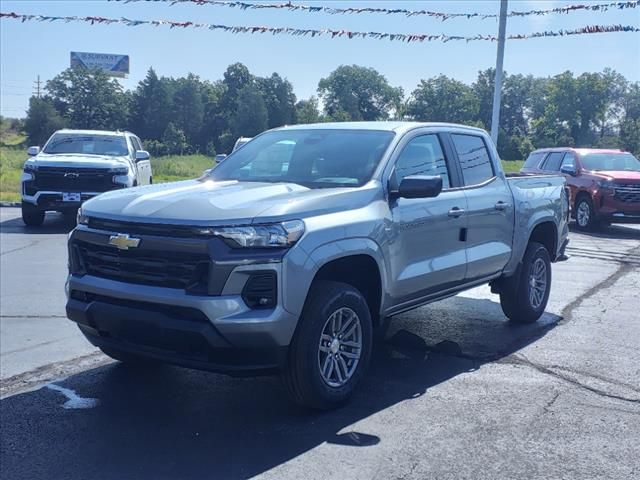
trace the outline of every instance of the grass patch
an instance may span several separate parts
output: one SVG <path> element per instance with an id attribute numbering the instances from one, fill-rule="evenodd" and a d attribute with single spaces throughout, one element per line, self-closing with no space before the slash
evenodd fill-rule
<path id="1" fill-rule="evenodd" d="M 197 154 L 195 155 L 155 157 L 151 159 L 154 183 L 170 182 L 200 177 L 204 170 L 212 167 L 214 163 L 214 158 L 203 155 Z M 3 138 L 3 146 L 0 146 L 0 201 L 20 201 L 20 178 L 24 162 L 27 158 L 26 149 L 13 146 L 7 146 Z M 525 162 L 519 161 L 502 160 L 502 165 L 506 172 L 518 172 Z M 19 144 L 25 142 L 23 138 Z"/>
<path id="2" fill-rule="evenodd" d="M 9 201 L 11 202 L 20 201 L 20 179 L 23 165 L 27 158 L 26 151 L 21 148 L 8 147 L 2 146 L 0 149 L 0 201 Z"/>
<path id="3" fill-rule="evenodd" d="M 168 182 L 194 178 L 201 176 L 204 170 L 211 168 L 214 164 L 214 158 L 199 154 L 191 155 L 179 156 L 175 155 L 162 157 L 152 157 L 151 161 L 152 165 L 154 183 Z"/>
<path id="4" fill-rule="evenodd" d="M 518 173 L 524 164 L 524 161 L 520 160 L 503 160 L 501 161 L 504 171 L 507 173 Z"/>

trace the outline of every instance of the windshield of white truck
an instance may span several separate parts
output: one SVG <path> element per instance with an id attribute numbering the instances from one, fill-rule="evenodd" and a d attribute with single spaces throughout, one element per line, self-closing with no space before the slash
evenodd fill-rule
<path id="1" fill-rule="evenodd" d="M 112 156 L 125 156 L 129 154 L 124 136 L 106 135 L 63 134 L 59 133 L 53 136 L 47 143 L 43 151 L 48 154 L 74 154 L 89 155 Z"/>
<path id="2" fill-rule="evenodd" d="M 231 154 L 208 175 L 216 181 L 230 180 L 277 183 L 282 182 L 295 183 L 311 188 L 342 187 L 356 187 L 365 184 L 370 178 L 395 134 L 389 131 L 312 129 L 304 130 L 291 129 L 268 132 L 256 138 Z"/>
<path id="3" fill-rule="evenodd" d="M 629 171 L 640 172 L 640 161 L 631 154 L 629 153 L 589 153 L 581 156 L 582 165 L 588 170 L 597 171 Z"/>

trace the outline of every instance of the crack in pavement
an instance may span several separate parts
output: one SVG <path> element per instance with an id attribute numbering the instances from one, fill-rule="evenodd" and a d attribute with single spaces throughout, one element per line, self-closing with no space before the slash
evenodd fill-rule
<path id="1" fill-rule="evenodd" d="M 516 365 L 517 366 L 526 366 L 532 368 L 541 373 L 554 377 L 579 388 L 583 389 L 600 396 L 617 400 L 636 404 L 640 404 L 640 398 L 631 398 L 613 394 L 592 386 L 586 385 L 572 377 L 555 371 L 549 368 L 531 361 L 523 355 L 513 355 L 504 359 L 496 363 Z"/>
<path id="2" fill-rule="evenodd" d="M 633 270 L 633 266 L 631 264 L 620 262 L 616 262 L 620 266 L 611 275 L 601 282 L 593 286 L 586 291 L 564 307 L 561 312 L 562 319 L 557 323 L 562 326 L 572 320 L 573 311 L 575 310 L 586 300 L 597 293 L 598 291 L 603 290 L 611 286 L 629 272 Z M 629 250 L 627 253 L 635 255 L 636 252 L 640 252 L 640 248 L 636 247 Z"/>
<path id="3" fill-rule="evenodd" d="M 559 391 L 555 393 L 555 394 L 545 405 L 542 410 L 546 413 L 548 413 L 550 409 L 554 404 L 562 393 L 562 392 Z"/>
<path id="4" fill-rule="evenodd" d="M 20 247 L 0 253 L 0 257 L 8 254 L 26 249 L 31 247 L 48 239 L 39 239 L 41 240 L 36 240 L 24 246 Z"/>

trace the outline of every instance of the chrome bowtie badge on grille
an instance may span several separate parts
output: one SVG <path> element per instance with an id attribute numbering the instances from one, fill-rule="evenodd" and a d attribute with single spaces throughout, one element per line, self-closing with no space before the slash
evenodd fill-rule
<path id="1" fill-rule="evenodd" d="M 72 172 L 68 172 L 64 174 L 65 179 L 66 178 L 79 178 L 80 174 L 78 173 Z"/>
<path id="2" fill-rule="evenodd" d="M 140 242 L 140 239 L 131 237 L 127 234 L 118 234 L 110 236 L 109 240 L 109 244 L 114 246 L 121 250 L 127 250 L 130 248 L 137 248 Z"/>

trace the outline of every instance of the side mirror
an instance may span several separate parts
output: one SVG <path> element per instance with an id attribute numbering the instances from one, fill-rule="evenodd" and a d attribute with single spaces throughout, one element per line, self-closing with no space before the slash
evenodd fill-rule
<path id="1" fill-rule="evenodd" d="M 150 158 L 150 154 L 146 151 L 142 150 L 138 150 L 137 152 L 136 150 L 135 158 L 136 162 L 140 161 L 147 160 Z"/>
<path id="2" fill-rule="evenodd" d="M 39 154 L 40 152 L 40 147 L 38 146 L 32 146 L 28 148 L 27 152 L 28 156 L 35 156 Z"/>
<path id="3" fill-rule="evenodd" d="M 410 199 L 421 198 L 431 198 L 436 197 L 442 192 L 442 178 L 439 176 L 426 176 L 414 175 L 403 178 L 396 192 L 390 192 L 397 197 Z"/>
<path id="4" fill-rule="evenodd" d="M 220 163 L 226 159 L 227 155 L 225 154 L 217 154 L 215 157 L 215 161 L 218 163 Z"/>
<path id="5" fill-rule="evenodd" d="M 577 176 L 577 171 L 575 166 L 573 165 L 565 165 L 561 166 L 560 171 L 561 173 L 573 176 Z"/>

